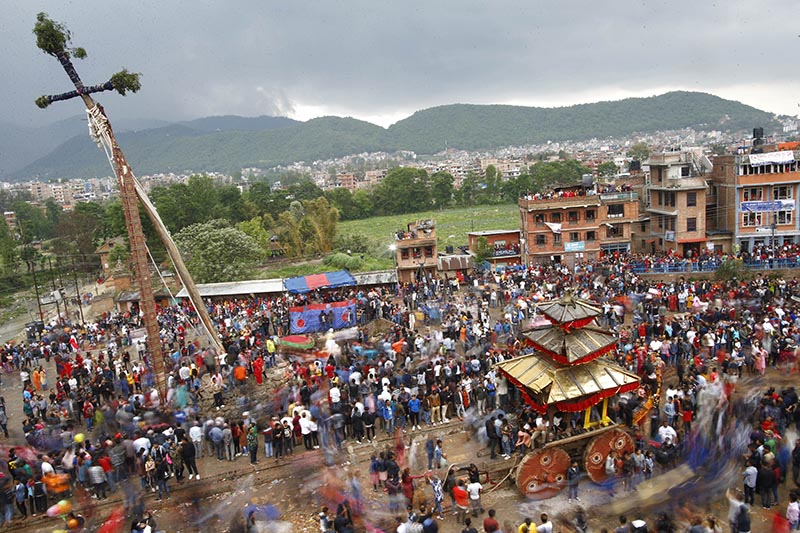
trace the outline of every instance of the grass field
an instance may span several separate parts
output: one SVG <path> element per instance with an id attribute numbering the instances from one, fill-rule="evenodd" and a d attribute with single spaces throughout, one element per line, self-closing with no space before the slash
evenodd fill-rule
<path id="1" fill-rule="evenodd" d="M 423 219 L 434 219 L 436 223 L 439 252 L 444 252 L 447 245 L 455 247 L 468 244 L 467 233 L 473 231 L 500 229 L 515 229 L 519 227 L 519 212 L 515 203 L 501 205 L 481 206 L 380 217 L 338 223 L 338 232 L 339 236 L 349 236 L 367 249 L 366 253 L 353 253 L 362 259 L 358 268 L 350 268 L 354 272 L 359 272 L 389 269 L 394 266 L 389 246 L 394 240 L 394 232 L 406 228 L 408 223 Z M 255 277 L 264 278 L 290 277 L 324 272 L 338 269 L 319 260 L 264 265 Z"/>
<path id="2" fill-rule="evenodd" d="M 502 229 L 519 229 L 519 209 L 516 204 L 502 204 L 500 205 L 488 205 L 400 215 L 377 217 L 361 220 L 341 222 L 338 229 L 339 234 L 346 235 L 365 236 L 371 241 L 383 241 L 387 247 L 394 241 L 393 233 L 399 230 L 405 229 L 408 223 L 423 219 L 435 219 L 439 250 L 443 252 L 446 245 L 458 246 L 468 244 L 467 233 L 474 231 Z"/>

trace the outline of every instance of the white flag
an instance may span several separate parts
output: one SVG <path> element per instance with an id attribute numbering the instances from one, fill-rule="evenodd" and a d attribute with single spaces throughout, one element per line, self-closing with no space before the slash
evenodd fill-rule
<path id="1" fill-rule="evenodd" d="M 562 226 L 561 223 L 551 223 L 545 222 L 545 224 L 553 233 L 560 234 Z"/>

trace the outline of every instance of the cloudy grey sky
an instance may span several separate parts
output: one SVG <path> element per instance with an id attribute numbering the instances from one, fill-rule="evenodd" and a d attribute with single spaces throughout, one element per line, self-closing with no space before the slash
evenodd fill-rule
<path id="1" fill-rule="evenodd" d="M 32 104 L 37 95 L 69 89 L 69 82 L 57 62 L 37 50 L 31 31 L 37 11 L 44 11 L 73 30 L 73 42 L 88 49 L 89 57 L 77 65 L 86 83 L 98 83 L 123 66 L 143 74 L 143 91 L 127 98 L 110 95 L 100 97 L 112 117 L 182 119 L 221 114 L 290 116 L 302 120 L 321 115 L 353 116 L 386 126 L 422 108 L 449 103 L 503 103 L 551 106 L 656 94 L 675 89 L 707 91 L 777 113 L 798 114 L 800 72 L 796 65 L 800 39 L 797 23 L 800 7 L 798 0 L 593 1 L 353 0 L 185 0 L 69 1 L 3 0 L 0 34 L 3 41 L 0 120 L 32 125 L 82 112 L 78 102 L 60 103 L 43 112 Z"/>

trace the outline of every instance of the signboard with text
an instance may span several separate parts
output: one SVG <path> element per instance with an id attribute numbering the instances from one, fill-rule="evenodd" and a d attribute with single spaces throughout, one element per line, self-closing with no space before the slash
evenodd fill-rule
<path id="1" fill-rule="evenodd" d="M 580 252 L 585 251 L 585 241 L 579 241 L 575 242 L 566 242 L 564 245 L 564 252 Z"/>
<path id="2" fill-rule="evenodd" d="M 741 212 L 768 212 L 792 210 L 795 210 L 795 201 L 791 199 L 786 200 L 762 201 L 747 201 L 739 203 Z"/>

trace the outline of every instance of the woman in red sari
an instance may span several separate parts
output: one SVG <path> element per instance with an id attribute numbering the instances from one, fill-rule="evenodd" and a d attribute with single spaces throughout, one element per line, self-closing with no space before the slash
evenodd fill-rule
<path id="1" fill-rule="evenodd" d="M 253 363 L 253 370 L 254 374 L 257 384 L 261 385 L 263 382 L 263 371 L 264 365 L 263 356 L 258 356 Z"/>

